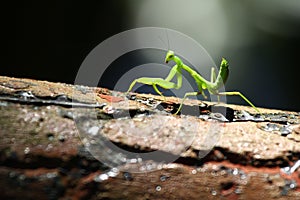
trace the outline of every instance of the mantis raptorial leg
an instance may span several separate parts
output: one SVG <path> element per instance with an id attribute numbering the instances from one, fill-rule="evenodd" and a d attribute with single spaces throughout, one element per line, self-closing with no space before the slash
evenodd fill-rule
<path id="1" fill-rule="evenodd" d="M 163 96 L 163 94 L 158 90 L 157 85 L 163 88 L 168 89 L 177 89 L 181 88 L 182 84 L 182 70 L 187 71 L 195 81 L 198 87 L 199 92 L 190 92 L 186 93 L 175 115 L 179 113 L 186 98 L 190 96 L 202 95 L 207 98 L 203 92 L 206 88 L 210 94 L 217 95 L 219 101 L 219 96 L 231 95 L 232 96 L 239 96 L 245 100 L 251 107 L 253 107 L 256 112 L 261 113 L 244 95 L 239 92 L 235 91 L 231 92 L 219 92 L 218 90 L 226 83 L 229 73 L 229 66 L 227 61 L 223 57 L 222 59 L 219 71 L 217 76 L 213 67 L 211 70 L 211 80 L 209 81 L 205 79 L 193 69 L 183 63 L 179 57 L 175 55 L 173 51 L 168 51 L 165 58 L 166 63 L 173 61 L 176 63 L 171 70 L 169 74 L 165 79 L 159 78 L 152 78 L 144 77 L 134 80 L 131 84 L 127 92 L 131 91 L 133 87 L 136 83 L 140 83 L 150 85 L 152 85 L 154 89 L 159 95 Z M 177 83 L 170 82 L 176 74 L 177 78 Z"/>
<path id="2" fill-rule="evenodd" d="M 127 93 L 132 90 L 132 89 L 136 83 L 140 83 L 148 85 L 151 85 L 156 92 L 160 95 L 164 97 L 160 91 L 158 90 L 157 86 L 159 86 L 165 89 L 180 89 L 182 85 L 182 73 L 180 68 L 176 65 L 174 65 L 170 71 L 168 75 L 165 79 L 159 78 L 142 77 L 134 80 L 129 87 Z M 177 84 L 170 82 L 176 74 L 177 78 Z"/>
<path id="3" fill-rule="evenodd" d="M 160 95 L 163 96 L 163 94 L 158 90 L 157 85 L 165 89 L 169 89 L 176 88 L 176 84 L 172 82 L 167 81 L 161 78 L 152 78 L 142 77 L 137 79 L 132 82 L 128 90 L 128 92 L 132 90 L 132 89 L 136 83 L 140 83 L 144 84 L 151 85 L 156 92 Z"/>

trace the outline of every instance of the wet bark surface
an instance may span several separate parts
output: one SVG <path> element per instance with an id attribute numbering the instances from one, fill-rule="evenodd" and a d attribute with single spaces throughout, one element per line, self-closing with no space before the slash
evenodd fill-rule
<path id="1" fill-rule="evenodd" d="M 300 120 L 299 113 L 259 108 L 262 114 L 257 113 L 250 107 L 202 102 L 194 100 L 186 100 L 181 115 L 173 115 L 178 107 L 181 100 L 174 97 L 163 97 L 145 94 L 126 94 L 101 88 L 94 88 L 26 79 L 0 77 L 0 173 L 1 199 L 201 199 L 300 199 Z"/>

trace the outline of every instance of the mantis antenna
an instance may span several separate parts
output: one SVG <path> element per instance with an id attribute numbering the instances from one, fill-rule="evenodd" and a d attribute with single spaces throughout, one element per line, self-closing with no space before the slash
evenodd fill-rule
<path id="1" fill-rule="evenodd" d="M 167 48 L 168 52 L 170 49 L 170 45 L 168 33 L 166 28 L 165 31 L 168 43 L 168 50 Z"/>
<path id="2" fill-rule="evenodd" d="M 168 36 L 167 29 L 165 29 L 165 32 L 167 40 L 167 42 L 168 40 L 167 45 L 164 40 L 159 36 L 158 37 L 162 43 L 163 43 L 166 48 L 167 46 L 167 52 L 170 48 L 169 37 Z"/>

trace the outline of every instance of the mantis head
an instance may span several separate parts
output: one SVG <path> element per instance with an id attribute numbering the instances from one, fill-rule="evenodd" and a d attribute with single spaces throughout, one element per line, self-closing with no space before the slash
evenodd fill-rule
<path id="1" fill-rule="evenodd" d="M 166 64 L 167 63 L 172 60 L 174 60 L 174 56 L 175 58 L 174 53 L 174 52 L 169 50 L 166 55 L 165 60 Z"/>

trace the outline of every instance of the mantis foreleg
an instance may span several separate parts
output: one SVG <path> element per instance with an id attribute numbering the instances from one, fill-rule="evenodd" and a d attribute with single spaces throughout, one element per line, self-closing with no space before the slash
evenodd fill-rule
<path id="1" fill-rule="evenodd" d="M 131 91 L 135 84 L 138 83 L 144 84 L 151 85 L 155 91 L 155 92 L 164 97 L 162 93 L 157 87 L 158 86 L 159 86 L 165 89 L 177 89 L 181 88 L 182 84 L 182 76 L 181 71 L 182 70 L 178 69 L 177 65 L 174 65 L 170 71 L 168 75 L 165 79 L 160 78 L 156 78 L 144 77 L 136 79 L 132 82 L 127 92 Z M 170 82 L 176 74 L 177 78 L 177 84 Z"/>
<path id="2" fill-rule="evenodd" d="M 137 79 L 132 82 L 127 92 L 131 91 L 134 86 L 136 83 L 140 83 L 148 85 L 151 85 L 156 92 L 160 95 L 163 96 L 161 92 L 158 90 L 157 85 L 165 89 L 171 89 L 176 87 L 177 85 L 175 83 L 167 81 L 161 78 L 154 78 L 142 77 Z"/>

